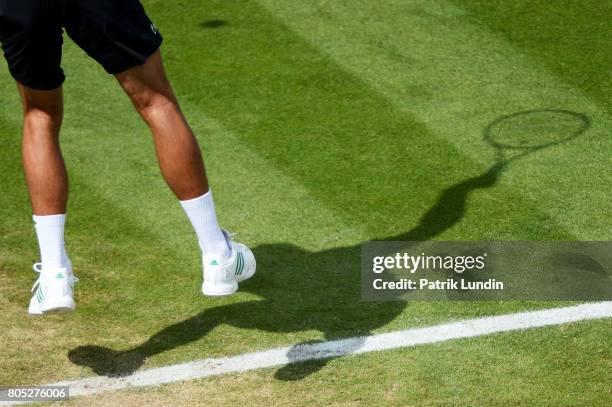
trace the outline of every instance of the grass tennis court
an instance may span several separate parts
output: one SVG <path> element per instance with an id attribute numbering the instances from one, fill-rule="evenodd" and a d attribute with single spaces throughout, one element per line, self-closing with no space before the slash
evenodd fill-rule
<path id="1" fill-rule="evenodd" d="M 66 241 L 79 283 L 76 290 L 77 311 L 74 315 L 30 318 L 25 309 L 35 275 L 28 270 L 38 255 L 19 152 L 21 113 L 17 93 L 3 61 L 0 66 L 0 170 L 3 174 L 0 197 L 0 291 L 1 321 L 0 386 L 40 384 L 70 378 L 126 372 L 210 357 L 227 356 L 284 345 L 391 331 L 466 318 L 567 305 L 547 302 L 360 302 L 359 243 L 369 240 L 610 240 L 612 236 L 611 39 L 610 2 L 482 1 L 457 0 L 429 1 L 174 1 L 142 1 L 165 38 L 161 52 L 185 113 L 203 148 L 221 222 L 254 250 L 259 273 L 233 296 L 215 300 L 200 295 L 200 258 L 193 232 L 179 205 L 160 177 L 149 133 L 114 80 L 66 38 L 64 57 L 66 108 L 62 144 L 71 182 Z M 610 405 L 612 319 L 607 319 L 285 367 L 90 397 L 86 404 L 233 405 L 249 400 L 255 405 Z M 569 142 L 529 154 L 494 172 L 495 150 L 483 140 L 485 129 L 499 118 L 523 111 L 536 115 L 552 108 L 587 116 L 588 128 Z M 77 398 L 65 405 L 82 405 Z"/>

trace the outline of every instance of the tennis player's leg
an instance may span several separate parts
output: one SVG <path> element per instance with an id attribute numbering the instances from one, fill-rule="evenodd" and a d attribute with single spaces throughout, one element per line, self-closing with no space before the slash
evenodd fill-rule
<path id="1" fill-rule="evenodd" d="M 182 203 L 188 215 L 192 219 L 203 251 L 210 256 L 216 256 L 218 261 L 226 261 L 230 256 L 230 250 L 225 237 L 218 223 L 199 146 L 179 106 L 177 99 L 165 74 L 160 51 L 158 50 L 142 65 L 138 65 L 116 75 L 117 80 L 130 98 L 137 111 L 151 129 L 159 165 L 164 178 L 171 189 Z"/>
<path id="2" fill-rule="evenodd" d="M 68 187 L 68 178 L 59 145 L 59 133 L 63 116 L 62 84 L 65 76 L 60 68 L 62 40 L 61 27 L 49 3 L 30 0 L 19 2 L 0 2 L 0 40 L 9 69 L 17 84 L 22 99 L 24 116 L 22 150 L 24 170 L 30 194 L 36 232 L 40 249 L 41 263 L 34 264 L 34 270 L 41 273 L 32 290 L 34 293 L 29 306 L 29 314 L 72 311 L 75 307 L 73 299 L 73 285 L 76 280 L 72 274 L 71 265 L 64 246 L 64 228 Z"/>
<path id="3" fill-rule="evenodd" d="M 41 263 L 36 263 L 33 269 L 41 274 L 35 286 L 36 290 L 30 302 L 29 313 L 37 315 L 58 312 L 66 312 L 75 310 L 73 295 L 73 285 L 77 280 L 72 273 L 72 267 L 65 248 L 64 231 L 68 193 L 68 178 L 59 143 L 59 138 L 63 115 L 63 96 L 61 87 L 51 90 L 36 90 L 17 83 L 22 100 L 24 117 L 23 128 L 22 155 L 25 175 L 30 195 L 34 220 L 41 256 Z"/>
<path id="4" fill-rule="evenodd" d="M 152 133 L 159 165 L 166 182 L 179 199 L 196 232 L 203 253 L 204 281 L 202 292 L 206 295 L 229 295 L 236 291 L 238 282 L 251 277 L 255 271 L 255 260 L 251 250 L 244 245 L 233 241 L 219 226 L 199 146 L 180 108 L 179 104 L 165 73 L 161 53 L 157 49 L 144 64 L 133 67 L 116 75 L 117 80 L 130 98 L 135 108 L 150 128 Z"/>
<path id="5" fill-rule="evenodd" d="M 199 197 L 209 191 L 208 183 L 200 150 L 197 142 L 181 111 L 177 100 L 165 74 L 159 49 L 142 65 L 136 66 L 116 75 L 117 80 L 130 98 L 137 111 L 151 129 L 161 171 L 168 185 L 180 200 L 187 200 Z"/>
<path id="6" fill-rule="evenodd" d="M 18 87 L 22 100 L 24 118 L 23 123 L 23 132 L 22 151 L 25 176 L 29 191 L 34 215 L 43 216 L 65 214 L 68 195 L 68 178 L 59 143 L 60 128 L 62 123 L 63 110 L 62 87 L 52 90 L 35 90 L 18 83 Z"/>
<path id="7" fill-rule="evenodd" d="M 205 280 L 202 292 L 213 295 L 225 295 L 233 293 L 237 287 L 237 282 L 255 268 L 253 255 L 248 248 L 232 241 L 219 225 L 199 146 L 183 114 L 165 73 L 159 48 L 163 39 L 158 29 L 147 15 L 139 0 L 93 0 L 86 2 L 73 2 L 66 11 L 64 20 L 67 34 L 109 73 L 114 75 L 131 100 L 137 111 L 151 129 L 160 168 L 166 182 L 178 198 L 195 230 L 203 256 Z"/>

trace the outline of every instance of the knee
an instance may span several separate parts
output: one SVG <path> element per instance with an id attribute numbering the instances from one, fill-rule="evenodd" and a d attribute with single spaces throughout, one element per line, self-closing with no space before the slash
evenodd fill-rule
<path id="1" fill-rule="evenodd" d="M 155 111 L 166 108 L 175 104 L 174 98 L 169 95 L 155 91 L 151 89 L 145 89 L 141 91 L 130 95 L 133 104 L 138 112 L 144 116 L 146 116 Z"/>
<path id="2" fill-rule="evenodd" d="M 55 127 L 60 127 L 63 116 L 63 98 L 61 88 L 50 91 L 40 91 L 29 89 L 18 84 L 18 88 L 22 97 L 22 101 L 25 123 L 51 125 Z"/>
<path id="3" fill-rule="evenodd" d="M 148 112 L 176 104 L 176 99 L 169 83 L 164 75 L 160 75 L 153 80 L 144 80 L 138 76 L 131 76 L 119 78 L 121 85 L 133 104 L 137 111 L 144 116 Z"/>
<path id="4" fill-rule="evenodd" d="M 63 110 L 61 106 L 44 106 L 26 105 L 24 108 L 24 122 L 29 128 L 50 129 L 55 131 L 59 131 L 63 118 Z"/>
<path id="5" fill-rule="evenodd" d="M 172 95 L 161 93 L 152 90 L 148 90 L 137 94 L 132 95 L 132 101 L 137 111 L 149 126 L 155 126 L 159 118 L 166 118 L 180 112 L 177 101 Z"/>

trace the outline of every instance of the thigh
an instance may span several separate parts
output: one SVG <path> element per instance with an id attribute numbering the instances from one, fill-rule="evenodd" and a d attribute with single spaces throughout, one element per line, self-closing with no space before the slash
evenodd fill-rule
<path id="1" fill-rule="evenodd" d="M 108 73 L 117 74 L 135 66 L 144 64 L 162 43 L 162 37 L 138 0 L 89 0 L 70 2 L 66 10 L 64 25 L 69 36 L 90 56 L 103 66 Z"/>
<path id="2" fill-rule="evenodd" d="M 19 83 L 30 88 L 40 90 L 49 90 L 58 88 L 64 82 L 64 75 L 60 66 L 62 51 L 62 29 L 58 18 L 53 9 L 45 7 L 46 3 L 39 0 L 0 0 L 0 40 L 11 74 Z"/>

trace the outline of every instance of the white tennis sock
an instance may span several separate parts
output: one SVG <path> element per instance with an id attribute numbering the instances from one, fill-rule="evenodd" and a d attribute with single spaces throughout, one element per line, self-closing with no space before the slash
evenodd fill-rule
<path id="1" fill-rule="evenodd" d="M 217 258 L 222 261 L 229 258 L 231 253 L 225 238 L 217 220 L 213 199 L 211 190 L 200 197 L 180 202 L 192 225 L 198 237 L 200 248 L 205 256 Z"/>
<path id="2" fill-rule="evenodd" d="M 34 223 L 39 245 L 42 265 L 43 270 L 59 268 L 70 268 L 70 263 L 65 249 L 64 232 L 64 228 L 66 216 L 64 213 L 59 215 L 37 216 L 33 216 Z"/>

